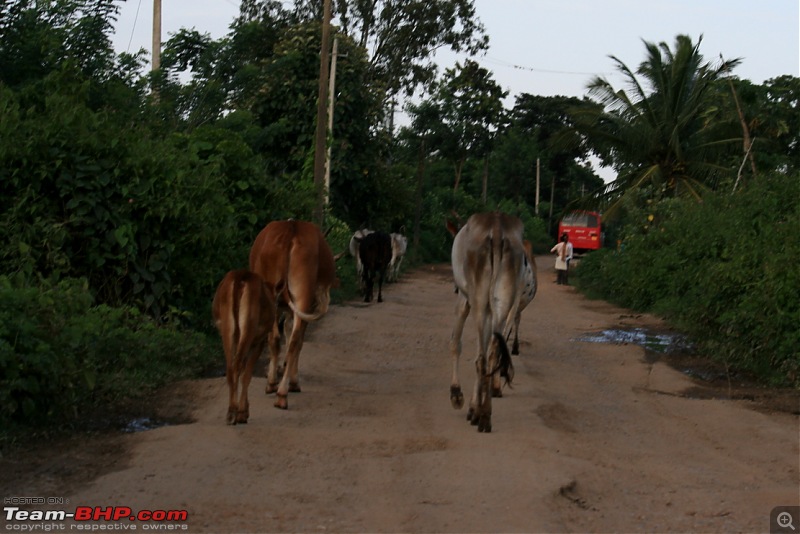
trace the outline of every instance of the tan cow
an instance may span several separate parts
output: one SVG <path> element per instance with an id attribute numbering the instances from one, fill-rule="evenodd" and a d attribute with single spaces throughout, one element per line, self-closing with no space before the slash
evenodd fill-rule
<path id="1" fill-rule="evenodd" d="M 321 318 L 327 311 L 330 299 L 330 289 L 336 281 L 334 260 L 332 252 L 319 228 L 311 222 L 291 221 L 272 221 L 257 236 L 250 253 L 250 269 L 258 274 L 267 282 L 283 289 L 278 292 L 279 311 L 293 313 L 293 323 L 286 354 L 286 363 L 280 385 L 277 379 L 278 358 L 280 350 L 280 343 L 270 344 L 270 358 L 267 374 L 267 393 L 275 392 L 277 396 L 275 406 L 282 409 L 288 409 L 288 392 L 300 392 L 298 373 L 299 354 L 302 348 L 307 323 Z M 277 333 L 277 321 L 274 329 Z"/>
<path id="2" fill-rule="evenodd" d="M 254 366 L 274 328 L 277 312 L 275 287 L 271 284 L 264 282 L 260 276 L 247 270 L 235 270 L 227 273 L 218 286 L 212 305 L 213 318 L 221 336 L 226 359 L 226 376 L 229 389 L 229 405 L 226 419 L 228 424 L 247 423 L 249 416 L 248 389 Z"/>
<path id="3" fill-rule="evenodd" d="M 492 396 L 501 396 L 501 377 L 510 385 L 513 378 L 513 367 L 505 338 L 520 307 L 520 302 L 526 283 L 526 254 L 523 242 L 523 224 L 519 218 L 498 212 L 473 214 L 455 236 L 452 251 L 452 268 L 458 295 L 456 323 L 450 341 L 450 349 L 452 360 L 451 402 L 454 408 L 461 409 L 464 401 L 458 375 L 458 364 L 461 351 L 461 339 L 465 322 L 472 309 L 477 333 L 476 379 L 467 417 L 471 424 L 478 425 L 478 432 L 491 432 Z"/>

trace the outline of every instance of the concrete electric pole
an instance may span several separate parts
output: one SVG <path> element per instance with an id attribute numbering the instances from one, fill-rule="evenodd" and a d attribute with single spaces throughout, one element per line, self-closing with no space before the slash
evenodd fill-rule
<path id="1" fill-rule="evenodd" d="M 157 71 L 160 67 L 161 43 L 161 0 L 153 0 L 153 24 L 152 47 L 152 71 Z"/>
<path id="2" fill-rule="evenodd" d="M 331 6 L 331 0 L 324 0 L 324 10 L 323 15 L 320 60 L 320 67 L 318 97 L 317 120 L 315 142 L 314 169 L 314 182 L 316 193 L 316 200 L 314 218 L 314 222 L 321 227 L 323 223 L 325 195 L 324 188 L 327 131 L 327 109 L 329 74 L 329 53 Z"/>

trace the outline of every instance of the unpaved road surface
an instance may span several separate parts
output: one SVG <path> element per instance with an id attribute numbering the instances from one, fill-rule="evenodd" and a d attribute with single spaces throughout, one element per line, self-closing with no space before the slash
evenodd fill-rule
<path id="1" fill-rule="evenodd" d="M 580 342 L 578 338 L 607 327 L 661 327 L 657 320 L 583 298 L 572 288 L 553 284 L 552 258 L 539 258 L 539 293 L 522 317 L 520 356 L 514 356 L 515 381 L 494 404 L 492 434 L 480 434 L 466 422 L 466 408 L 456 412 L 449 402 L 450 362 L 447 344 L 454 321 L 455 296 L 448 266 L 427 267 L 408 273 L 384 291 L 385 303 L 338 305 L 310 329 L 300 360 L 301 393 L 289 395 L 289 411 L 273 409 L 273 396 L 264 396 L 265 378 L 255 377 L 250 389 L 251 415 L 248 425 L 225 426 L 227 394 L 223 377 L 178 385 L 166 406 L 191 407 L 195 422 L 74 443 L 52 452 L 26 472 L 19 457 L 3 457 L 5 495 L 65 495 L 73 506 L 124 506 L 136 510 L 187 510 L 189 519 L 174 526 L 194 532 L 768 532 L 770 510 L 777 505 L 800 505 L 800 461 L 797 414 L 763 409 L 756 402 L 707 398 L 694 381 L 636 345 Z M 475 338 L 470 317 L 465 332 L 461 377 L 466 392 L 471 390 Z M 142 523 L 121 522 L 125 529 Z"/>

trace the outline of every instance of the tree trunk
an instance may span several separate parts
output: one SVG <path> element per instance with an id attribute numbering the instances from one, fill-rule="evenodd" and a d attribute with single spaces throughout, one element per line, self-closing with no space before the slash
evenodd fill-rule
<path id="1" fill-rule="evenodd" d="M 482 201 L 483 205 L 486 205 L 487 199 L 488 182 L 489 164 L 489 159 L 488 154 L 484 160 L 484 165 L 482 183 Z"/>
<path id="2" fill-rule="evenodd" d="M 462 158 L 456 161 L 455 168 L 455 173 L 454 194 L 458 189 L 460 184 L 462 173 L 463 167 L 465 162 L 465 158 Z"/>
<path id="3" fill-rule="evenodd" d="M 425 155 L 426 145 L 424 138 L 420 146 L 416 179 L 415 208 L 414 224 L 412 242 L 412 257 L 414 261 L 419 260 L 419 248 L 421 221 L 424 177 L 426 159 Z"/>

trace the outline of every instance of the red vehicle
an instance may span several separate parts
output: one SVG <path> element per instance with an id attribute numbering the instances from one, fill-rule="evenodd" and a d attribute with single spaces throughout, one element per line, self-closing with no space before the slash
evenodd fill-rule
<path id="1" fill-rule="evenodd" d="M 558 234 L 559 237 L 565 233 L 569 235 L 569 240 L 572 244 L 575 253 L 583 252 L 600 249 L 603 245 L 602 219 L 600 214 L 596 212 L 582 211 L 574 211 L 565 215 L 560 222 Z"/>

